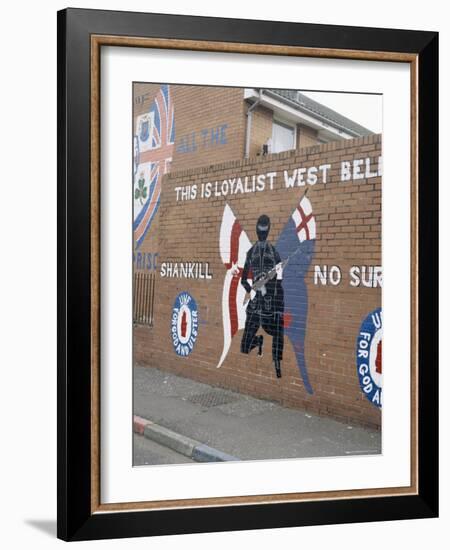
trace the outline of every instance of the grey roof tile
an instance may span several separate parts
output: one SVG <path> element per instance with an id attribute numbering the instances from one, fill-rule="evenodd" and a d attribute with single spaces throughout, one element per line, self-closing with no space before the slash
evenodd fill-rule
<path id="1" fill-rule="evenodd" d="M 342 129 L 347 132 L 355 135 L 355 137 L 370 135 L 374 133 L 370 130 L 342 115 L 330 108 L 310 98 L 304 94 L 296 90 L 274 89 L 265 89 L 264 91 L 274 95 L 283 100 L 293 104 L 303 112 L 318 116 L 331 125 Z"/>

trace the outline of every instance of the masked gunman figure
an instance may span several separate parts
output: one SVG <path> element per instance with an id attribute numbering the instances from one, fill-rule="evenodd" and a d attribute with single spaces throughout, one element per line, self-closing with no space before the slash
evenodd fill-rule
<path id="1" fill-rule="evenodd" d="M 248 250 L 244 267 L 242 272 L 241 283 L 245 289 L 249 299 L 246 311 L 246 322 L 241 344 L 241 352 L 247 354 L 254 348 L 258 346 L 258 355 L 262 355 L 263 341 L 263 335 L 256 335 L 260 327 L 268 334 L 272 336 L 272 357 L 277 378 L 281 378 L 281 366 L 284 338 L 283 320 L 284 304 L 284 296 L 282 284 L 282 262 L 279 254 L 273 245 L 267 240 L 270 229 L 270 220 L 268 216 L 262 214 L 258 219 L 256 227 L 258 241 Z M 253 282 L 252 287 L 248 281 L 249 276 Z"/>

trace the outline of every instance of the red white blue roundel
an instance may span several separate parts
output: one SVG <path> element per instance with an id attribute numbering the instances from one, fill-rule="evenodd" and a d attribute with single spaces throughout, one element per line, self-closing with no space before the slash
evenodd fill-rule
<path id="1" fill-rule="evenodd" d="M 184 357 L 188 355 L 192 352 L 198 336 L 198 309 L 195 299 L 187 292 L 182 292 L 176 297 L 173 309 L 171 323 L 171 334 L 172 342 L 175 352 L 180 356 Z"/>
<path id="2" fill-rule="evenodd" d="M 357 372 L 361 389 L 369 401 L 376 406 L 381 408 L 382 404 L 382 312 L 381 308 L 377 308 L 366 317 L 361 326 L 357 339 Z"/>

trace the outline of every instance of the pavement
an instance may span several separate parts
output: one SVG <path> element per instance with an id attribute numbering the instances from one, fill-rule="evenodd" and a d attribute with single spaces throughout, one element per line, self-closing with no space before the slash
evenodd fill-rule
<path id="1" fill-rule="evenodd" d="M 134 371 L 134 465 L 153 464 L 169 464 L 191 462 L 205 462 L 227 460 L 251 460 L 380 454 L 381 450 L 381 431 L 352 426 L 332 419 L 281 406 L 276 403 L 201 383 L 154 368 L 135 366 Z"/>
<path id="2" fill-rule="evenodd" d="M 159 465 L 171 464 L 194 463 L 195 461 L 191 458 L 185 456 L 169 448 L 141 435 L 134 434 L 133 440 L 134 450 L 134 465 L 150 465 L 161 464 Z"/>

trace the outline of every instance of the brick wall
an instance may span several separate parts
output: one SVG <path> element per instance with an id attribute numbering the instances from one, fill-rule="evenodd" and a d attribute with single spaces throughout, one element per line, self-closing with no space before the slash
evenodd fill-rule
<path id="1" fill-rule="evenodd" d="M 245 121 L 244 102 L 244 92 L 243 88 L 203 86 L 171 85 L 170 90 L 174 106 L 175 116 L 175 145 L 172 160 L 171 170 L 178 170 L 222 162 L 227 160 L 243 158 L 244 154 Z M 138 116 L 148 112 L 161 85 L 157 84 L 134 83 L 134 130 L 137 134 L 136 121 Z"/>
<path id="2" fill-rule="evenodd" d="M 250 135 L 251 136 L 250 140 L 249 157 L 255 157 L 262 153 L 262 145 L 267 143 L 268 139 L 272 138 L 273 116 L 273 112 L 265 107 L 259 106 L 253 110 Z M 246 104 L 245 108 L 248 109 L 250 105 Z"/>
<path id="3" fill-rule="evenodd" d="M 263 144 L 267 143 L 267 139 L 272 138 L 273 118 L 274 120 L 273 112 L 269 109 L 263 106 L 258 106 L 253 112 L 252 117 L 250 146 L 249 151 L 249 157 L 255 157 L 261 154 Z M 318 131 L 302 124 L 296 124 L 296 148 L 300 149 L 318 144 Z"/>
<path id="4" fill-rule="evenodd" d="M 314 129 L 304 125 L 299 124 L 297 127 L 297 148 L 299 149 L 312 146 L 318 144 L 318 131 Z"/>
<path id="5" fill-rule="evenodd" d="M 377 173 L 381 147 L 381 136 L 375 135 L 354 140 L 343 141 L 262 157 L 232 161 L 192 169 L 173 171 L 164 178 L 157 224 L 152 227 L 148 239 L 155 239 L 159 252 L 159 267 L 156 284 L 155 323 L 153 328 L 135 327 L 134 352 L 137 364 L 157 367 L 214 385 L 277 401 L 287 406 L 330 416 L 356 424 L 380 427 L 380 409 L 368 400 L 360 387 L 356 364 L 356 341 L 362 322 L 369 313 L 381 306 L 381 288 L 350 284 L 350 269 L 354 266 L 381 266 L 381 178 Z M 241 330 L 233 337 L 230 349 L 221 367 L 216 369 L 222 352 L 224 336 L 222 298 L 226 269 L 220 256 L 219 237 L 225 205 L 229 205 L 251 241 L 255 242 L 255 222 L 261 213 L 269 215 L 272 224 L 269 239 L 275 244 L 306 187 L 316 222 L 315 251 L 304 280 L 308 301 L 304 343 L 305 364 L 312 392 L 308 392 L 300 372 L 293 342 L 286 336 L 281 379 L 276 379 L 270 352 L 271 337 L 265 334 L 265 350 L 262 359 L 253 352 L 247 356 L 240 351 Z M 171 321 L 175 297 L 185 290 L 197 301 L 199 320 L 198 337 L 189 356 L 181 357 L 174 351 L 171 335 Z M 199 198 L 202 184 L 221 182 L 225 179 L 265 174 L 276 171 L 270 190 L 267 177 L 265 191 Z M 162 262 L 176 263 L 191 262 L 207 263 L 211 279 L 160 276 Z M 284 174 L 293 175 L 295 169 L 328 165 L 326 181 L 286 188 Z M 315 266 L 341 269 L 341 284 L 323 284 L 314 277 Z M 177 201 L 177 188 L 197 185 L 197 199 Z M 356 164 L 355 173 L 342 182 L 342 161 Z M 293 306 L 304 308 L 307 304 L 286 304 L 286 308 Z"/>
<path id="6" fill-rule="evenodd" d="M 213 164 L 233 159 L 244 158 L 245 132 L 244 92 L 242 88 L 170 85 L 170 94 L 174 106 L 175 140 L 171 155 L 172 160 L 168 169 L 173 170 L 187 169 L 199 166 Z M 158 264 L 158 247 L 156 227 L 158 215 L 151 222 L 152 232 L 147 231 L 145 239 L 134 253 L 134 266 L 137 271 L 152 271 Z M 138 125 L 139 117 L 149 112 L 162 84 L 135 83 L 133 89 L 134 102 L 133 107 L 134 135 L 139 133 Z M 146 187 L 150 183 L 147 176 Z"/>

